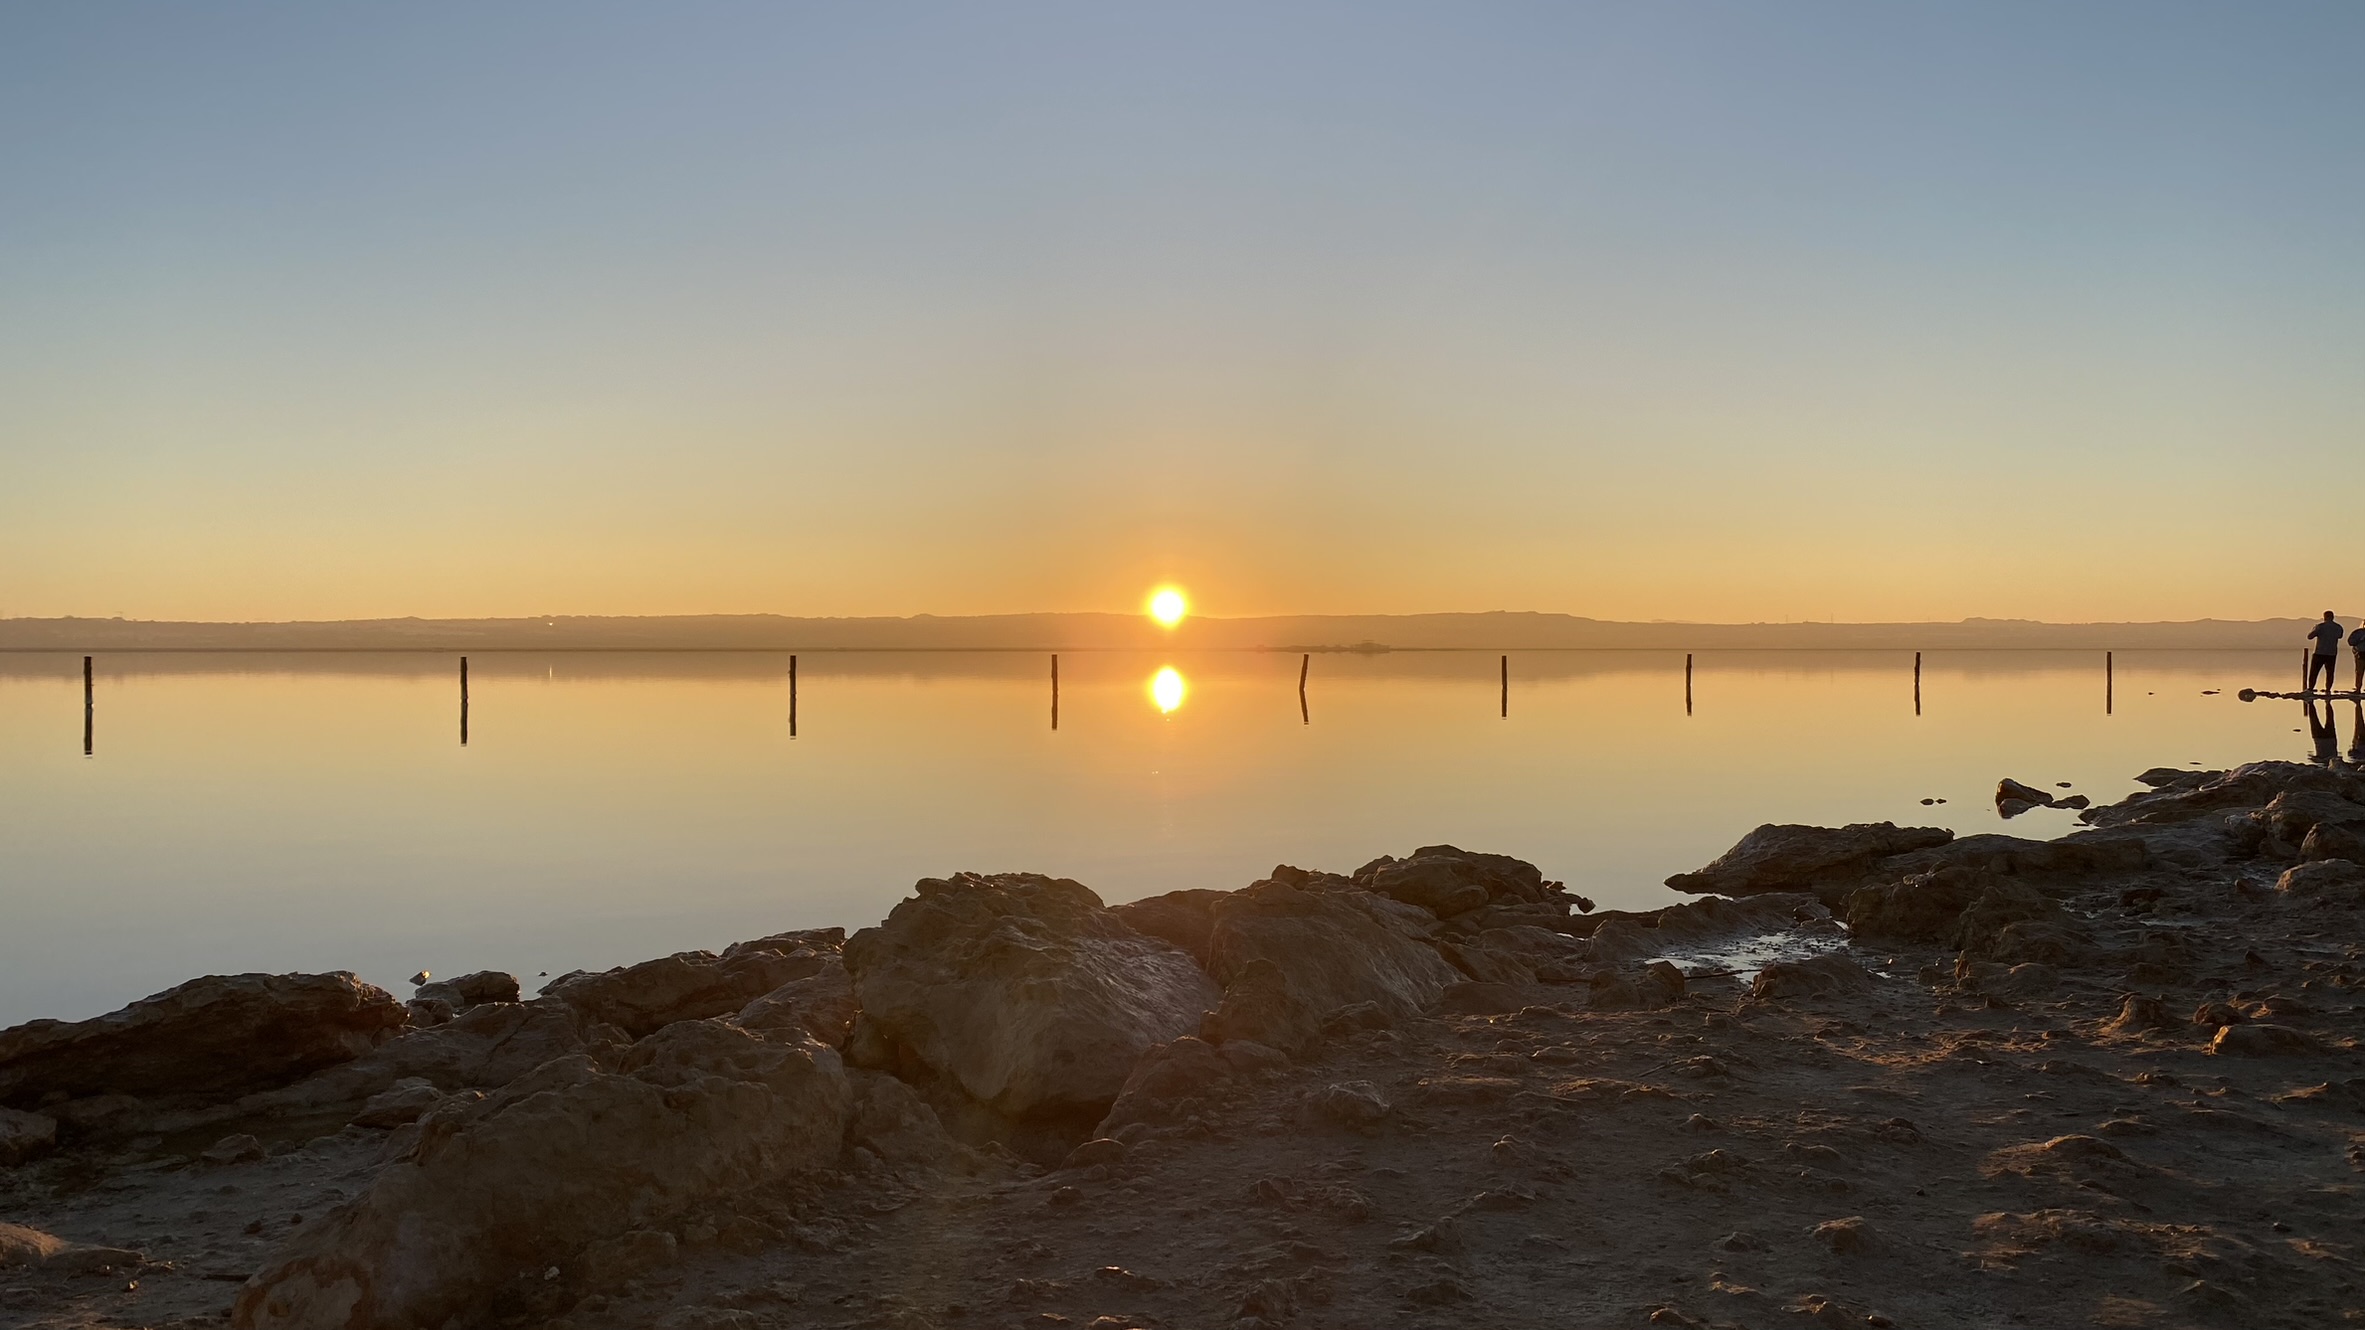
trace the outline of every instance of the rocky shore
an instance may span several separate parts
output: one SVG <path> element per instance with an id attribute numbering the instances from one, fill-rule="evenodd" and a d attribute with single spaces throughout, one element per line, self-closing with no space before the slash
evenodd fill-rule
<path id="1" fill-rule="evenodd" d="M 1432 846 L 1340 874 L 1285 867 L 1237 891 L 1186 891 L 1110 907 L 1080 883 L 1019 873 L 927 879 L 876 928 L 795 932 L 550 981 L 529 998 L 507 974 L 423 979 L 408 1002 L 344 974 L 206 976 L 98 1019 L 0 1030 L 0 1325 L 338 1330 L 1134 1327 L 2317 1326 L 2365 1323 L 2365 1049 L 2365 775 L 2270 761 L 2225 772 L 2150 771 L 2142 794 L 2080 813 L 2088 828 L 2055 842 L 1891 826 L 1760 827 L 1711 865 L 1669 881 L 1685 897 L 1655 912 L 1596 911 L 1519 859 Z"/>

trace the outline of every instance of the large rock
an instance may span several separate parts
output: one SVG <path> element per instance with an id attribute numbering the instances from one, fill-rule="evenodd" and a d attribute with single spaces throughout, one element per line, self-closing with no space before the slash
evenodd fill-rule
<path id="1" fill-rule="evenodd" d="M 1509 856 L 1466 851 L 1448 844 L 1417 848 L 1410 857 L 1400 860 L 1384 858 L 1358 871 L 1355 879 L 1376 893 L 1423 909 L 1442 920 L 1496 903 L 1534 903 L 1544 901 L 1548 888 L 1537 867 Z"/>
<path id="2" fill-rule="evenodd" d="M 58 1122 L 45 1115 L 0 1108 L 0 1167 L 13 1167 L 48 1151 L 56 1145 Z"/>
<path id="3" fill-rule="evenodd" d="M 2079 820 L 2098 826 L 2157 825 L 2188 820 L 2221 810 L 2264 807 L 2278 795 L 2291 790 L 2325 790 L 2357 802 L 2365 793 L 2365 783 L 2352 773 L 2333 771 L 2312 764 L 2282 761 L 2263 761 L 2246 764 L 2195 785 L 2180 780 L 2116 803 L 2086 810 Z"/>
<path id="4" fill-rule="evenodd" d="M 1224 999 L 1205 1031 L 1218 1040 L 1246 1039 L 1296 1054 L 1317 1043 L 1325 1019 L 1343 1007 L 1370 1002 L 1390 1021 L 1415 1015 L 1434 1004 L 1447 986 L 1464 978 L 1427 940 L 1436 923 L 1427 911 L 1361 890 L 1308 890 L 1270 879 L 1235 892 L 1216 903 L 1209 970 L 1225 988 Z"/>
<path id="5" fill-rule="evenodd" d="M 861 1010 L 849 1050 L 861 1065 L 905 1070 L 951 1081 L 968 1097 L 1010 1118 L 1098 1115 L 1114 1100 L 1141 1052 L 1197 1029 L 1204 1012 L 1216 1004 L 1218 991 L 1188 954 L 1172 944 L 1134 930 L 1081 883 L 1031 874 L 965 875 L 922 881 L 880 926 L 857 933 L 844 948 Z"/>
<path id="6" fill-rule="evenodd" d="M 842 930 L 831 929 L 787 934 L 736 944 L 719 955 L 703 951 L 685 952 L 599 973 L 573 973 L 554 980 L 542 989 L 543 997 L 568 1004 L 592 1020 L 615 1025 L 637 1039 L 676 1021 L 697 1020 L 736 1012 L 752 1001 L 792 981 L 817 974 L 829 964 L 843 936 Z"/>
<path id="7" fill-rule="evenodd" d="M 241 1098 L 236 1105 L 241 1111 L 259 1113 L 323 1112 L 342 1106 L 357 1107 L 405 1082 L 419 1080 L 443 1092 L 503 1086 L 553 1059 L 599 1049 L 618 1053 L 625 1042 L 620 1032 L 591 1024 L 571 1008 L 555 1002 L 537 1001 L 526 1003 L 485 1003 L 471 1007 L 443 1025 L 401 1034 L 354 1061 L 323 1070 L 294 1085 Z"/>
<path id="8" fill-rule="evenodd" d="M 1890 883 L 1860 888 L 1846 899 L 1843 917 L 1857 936 L 1886 941 L 1944 945 L 1982 957 L 1991 955 L 2000 935 L 2009 926 L 2025 921 L 2057 919 L 2061 911 L 2053 899 L 2022 878 L 1983 868 L 1948 866 Z M 2023 945 L 2035 945 L 2034 934 L 2022 937 Z M 2023 959 L 2054 959 L 2029 955 Z"/>
<path id="9" fill-rule="evenodd" d="M 299 1232 L 239 1294 L 232 1323 L 248 1330 L 405 1330 L 498 1311 L 503 1286 L 515 1287 L 520 1271 L 564 1270 L 591 1243 L 661 1223 L 699 1203 L 831 1163 L 842 1149 L 851 1095 L 838 1055 L 807 1038 L 773 1042 L 718 1020 L 673 1023 L 635 1046 L 623 1074 L 605 1073 L 587 1056 L 560 1058 L 480 1101 L 448 1100 L 424 1117 L 413 1155 L 386 1168 L 360 1197 Z"/>
<path id="10" fill-rule="evenodd" d="M 325 974 L 247 974 L 198 978 L 104 1016 L 77 1022 L 38 1020 L 0 1032 L 0 1104 L 30 1107 L 47 1095 L 187 1095 L 225 1097 L 286 1084 L 307 1073 L 363 1055 L 404 1024 L 407 1011 L 393 996 L 344 972 Z"/>
<path id="11" fill-rule="evenodd" d="M 733 1019 L 735 1024 L 754 1030 L 799 1029 L 832 1048 L 844 1049 L 860 1011 L 850 975 L 839 956 L 830 955 L 815 973 L 792 981 L 744 1006 Z"/>
<path id="12" fill-rule="evenodd" d="M 1810 892 L 1836 911 L 1848 893 L 1880 877 L 1881 862 L 1893 856 L 1933 848 L 1951 842 L 1955 833 L 1943 828 L 1905 827 L 1883 822 L 1837 828 L 1767 824 L 1756 828 L 1723 855 L 1700 871 L 1669 877 L 1665 885 L 1687 893 L 1738 896 L 1783 892 Z"/>
<path id="13" fill-rule="evenodd" d="M 1109 907 L 1123 922 L 1141 933 L 1168 941 L 1189 954 L 1204 967 L 1208 963 L 1214 903 L 1228 893 L 1209 889 L 1184 889 Z"/>
<path id="14" fill-rule="evenodd" d="M 2365 866 L 2345 859 L 2325 859 L 2301 863 L 2287 870 L 2278 878 L 2277 889 L 2285 898 L 2296 900 L 2325 900 L 2350 903 L 2365 903 Z"/>

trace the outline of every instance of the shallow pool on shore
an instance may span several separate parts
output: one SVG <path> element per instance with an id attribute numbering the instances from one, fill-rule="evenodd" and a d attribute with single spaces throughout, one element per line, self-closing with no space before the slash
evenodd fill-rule
<path id="1" fill-rule="evenodd" d="M 1649 908 L 1678 899 L 1661 880 L 1710 860 L 1757 823 L 1889 820 L 2052 837 L 2076 825 L 2059 811 L 2000 822 L 1989 796 L 2001 776 L 2114 800 L 2144 768 L 2310 757 L 2326 742 L 2296 702 L 2241 704 L 2233 693 L 2291 673 L 2283 652 L 2118 652 L 2107 704 L 2102 652 L 1938 652 L 1924 657 L 1917 716 L 1910 652 L 1713 652 L 1695 657 L 1689 714 L 1681 652 L 1514 653 L 1505 690 L 1497 652 L 1324 653 L 1312 657 L 1301 711 L 1299 654 L 1062 652 L 1056 731 L 1047 655 L 1012 653 L 803 653 L 791 737 L 787 656 L 758 653 L 476 654 L 469 663 L 468 743 L 462 745 L 457 657 L 426 654 L 121 654 L 96 660 L 87 757 L 81 657 L 0 655 L 0 1023 L 90 1016 L 202 972 L 350 969 L 403 995 L 414 970 L 548 972 L 605 966 L 797 927 L 873 923 L 923 875 L 1027 869 L 1077 878 L 1113 901 L 1185 887 L 1237 888 L 1281 862 L 1344 871 L 1378 855 L 1441 842 L 1518 855 L 1606 907 Z M 2358 751 L 2365 715 L 2344 702 L 2330 716 L 2339 752 Z"/>

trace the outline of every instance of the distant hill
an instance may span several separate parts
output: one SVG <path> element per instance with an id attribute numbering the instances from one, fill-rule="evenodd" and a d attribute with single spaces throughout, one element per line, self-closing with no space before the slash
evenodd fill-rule
<path id="1" fill-rule="evenodd" d="M 1270 649 L 1274 650 L 1475 649 L 2208 649 L 2300 647 L 2310 621 L 2300 619 L 2074 624 L 1978 619 L 1947 623 L 1848 624 L 1844 623 L 1722 624 L 1616 622 L 1530 611 L 1384 616 L 1292 616 L 1190 619 L 1171 633 L 1134 614 L 1078 613 L 951 617 L 799 618 L 771 615 L 360 620 L 280 623 L 209 623 L 70 618 L 0 620 L 0 650 L 90 652 L 106 650 L 913 650 Z"/>

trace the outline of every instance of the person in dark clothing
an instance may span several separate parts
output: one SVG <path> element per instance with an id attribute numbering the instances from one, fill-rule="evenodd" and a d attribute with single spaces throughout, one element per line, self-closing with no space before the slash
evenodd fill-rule
<path id="1" fill-rule="evenodd" d="M 2303 692 L 2312 692 L 2318 672 L 2324 676 L 2324 691 L 2329 694 L 2334 686 L 2338 651 L 2346 636 L 2333 611 L 2326 610 L 2321 622 L 2311 629 L 2309 636 L 2314 642 L 2314 652 L 2310 661 Z"/>
<path id="2" fill-rule="evenodd" d="M 2348 643 L 2351 648 L 2354 662 L 2354 671 L 2351 691 L 2365 696 L 2365 622 L 2361 622 L 2360 626 L 2348 635 Z"/>

